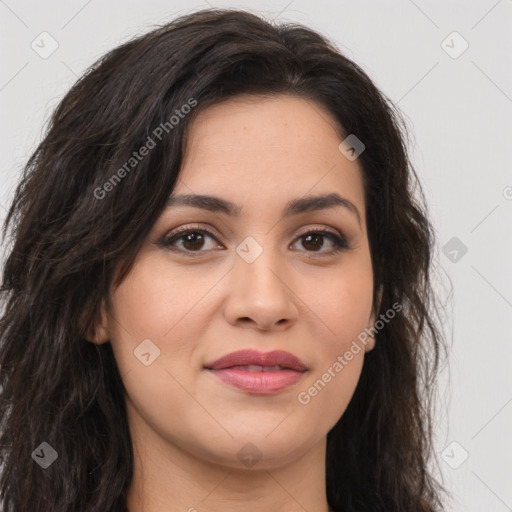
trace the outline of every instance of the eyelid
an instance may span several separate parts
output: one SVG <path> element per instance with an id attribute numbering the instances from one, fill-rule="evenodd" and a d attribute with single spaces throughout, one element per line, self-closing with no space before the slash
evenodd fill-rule
<path id="1" fill-rule="evenodd" d="M 163 236 L 167 239 L 179 233 L 185 233 L 192 230 L 205 231 L 212 230 L 215 237 L 219 238 L 223 237 L 213 226 L 207 223 L 199 224 L 193 223 L 189 225 L 184 225 L 171 230 Z M 314 230 L 332 232 L 332 234 L 336 235 L 346 240 L 348 239 L 343 232 L 335 228 L 319 224 L 310 224 L 301 229 L 296 235 L 297 238 Z"/>
<path id="2" fill-rule="evenodd" d="M 318 231 L 329 232 L 346 240 L 347 238 L 343 233 L 336 229 L 323 225 L 318 225 L 312 224 L 314 225 L 309 225 L 303 229 L 302 229 L 297 233 L 296 237 L 298 237 L 308 233 L 312 231 Z"/>
<path id="3" fill-rule="evenodd" d="M 214 236 L 217 240 L 224 237 L 213 227 L 209 224 L 196 224 L 195 223 L 188 225 L 184 225 L 171 230 L 163 236 L 164 240 L 167 240 L 180 234 L 185 234 L 190 231 L 195 231 L 204 232 L 210 236 Z"/>

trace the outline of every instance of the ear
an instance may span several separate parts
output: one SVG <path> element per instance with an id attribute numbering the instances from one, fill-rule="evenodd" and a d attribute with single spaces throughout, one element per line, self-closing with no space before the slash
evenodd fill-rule
<path id="1" fill-rule="evenodd" d="M 100 320 L 94 325 L 90 325 L 85 327 L 86 337 L 87 341 L 97 344 L 101 344 L 105 343 L 110 340 L 110 334 L 108 324 L 108 316 L 105 302 L 106 301 L 102 300 L 100 311 Z"/>
<path id="2" fill-rule="evenodd" d="M 373 304 L 372 311 L 367 327 L 369 333 L 367 341 L 365 345 L 365 352 L 371 351 L 375 346 L 375 336 L 371 329 L 372 327 L 375 328 L 376 317 L 376 313 L 380 310 L 380 307 L 382 299 L 382 295 L 383 289 L 381 284 L 378 292 L 377 303 Z"/>

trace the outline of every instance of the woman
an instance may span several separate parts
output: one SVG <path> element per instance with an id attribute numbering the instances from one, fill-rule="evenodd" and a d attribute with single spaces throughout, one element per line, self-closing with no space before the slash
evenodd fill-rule
<path id="1" fill-rule="evenodd" d="M 430 274 L 434 236 L 425 208 L 412 195 L 417 178 L 407 156 L 404 124 L 398 112 L 361 69 L 320 35 L 299 25 L 273 25 L 245 11 L 211 9 L 187 15 L 114 49 L 97 63 L 71 88 L 54 113 L 46 136 L 28 162 L 3 228 L 13 239 L 3 274 L 5 309 L 0 325 L 2 493 L 5 511 L 275 511 L 441 511 L 443 490 L 426 467 L 432 452 L 432 387 L 444 345 L 434 314 Z"/>

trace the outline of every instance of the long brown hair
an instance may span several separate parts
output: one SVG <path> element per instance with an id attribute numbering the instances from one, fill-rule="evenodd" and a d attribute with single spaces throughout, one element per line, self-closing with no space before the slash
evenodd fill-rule
<path id="1" fill-rule="evenodd" d="M 27 162 L 4 225 L 3 234 L 11 242 L 2 277 L 3 310 L 0 322 L 1 391 L 0 396 L 0 488 L 5 512 L 91 512 L 126 511 L 126 496 L 132 480 L 133 458 L 125 406 L 125 389 L 109 342 L 100 346 L 86 341 L 87 327 L 99 321 L 100 303 L 125 278 L 141 245 L 177 183 L 188 125 L 203 108 L 243 93 L 266 95 L 290 94 L 322 103 L 332 114 L 345 134 L 355 134 L 366 146 L 359 158 L 363 171 L 368 232 L 374 275 L 374 302 L 382 288 L 379 314 L 398 302 L 404 310 L 377 332 L 375 348 L 366 355 L 361 377 L 347 410 L 327 435 L 326 488 L 329 505 L 338 512 L 430 512 L 441 510 L 443 489 L 427 467 L 432 456 L 432 400 L 444 345 L 431 278 L 434 233 L 428 217 L 420 184 L 408 157 L 406 124 L 397 108 L 377 89 L 365 72 L 320 34 L 296 24 L 273 24 L 245 11 L 226 9 L 208 9 L 183 16 L 115 48 L 93 65 L 73 86 L 53 112 L 45 137 Z M 44 470 L 36 462 L 34 451 L 47 448 L 46 442 L 57 454 L 57 460 Z M 146 157 L 132 161 L 133 153 L 146 144 L 160 126 L 161 137 Z M 177 109 L 187 114 L 172 122 Z"/>

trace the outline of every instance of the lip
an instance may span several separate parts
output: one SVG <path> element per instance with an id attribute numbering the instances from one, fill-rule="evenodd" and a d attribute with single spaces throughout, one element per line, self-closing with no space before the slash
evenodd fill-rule
<path id="1" fill-rule="evenodd" d="M 208 369 L 219 370 L 235 366 L 259 365 L 262 366 L 274 366 L 278 365 L 290 369 L 301 372 L 307 370 L 306 365 L 296 356 L 288 352 L 281 350 L 276 350 L 264 353 L 254 350 L 240 350 L 223 356 L 212 362 L 204 364 L 204 367 Z"/>
<path id="2" fill-rule="evenodd" d="M 301 360 L 289 352 L 278 350 L 264 353 L 254 350 L 241 350 L 226 355 L 210 363 L 205 364 L 204 368 L 227 384 L 247 392 L 257 394 L 272 394 L 294 385 L 301 379 L 308 369 Z M 284 368 L 280 370 L 264 371 L 252 371 L 232 367 L 256 365 L 264 367 L 279 366 Z"/>

